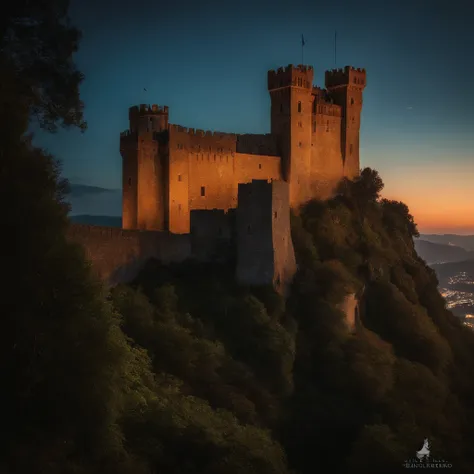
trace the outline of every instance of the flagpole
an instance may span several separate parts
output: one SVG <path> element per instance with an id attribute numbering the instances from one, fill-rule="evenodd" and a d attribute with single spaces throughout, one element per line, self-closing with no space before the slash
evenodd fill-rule
<path id="1" fill-rule="evenodd" d="M 305 44 L 304 40 L 304 36 L 302 35 L 301 39 L 302 43 L 302 61 L 301 63 L 303 66 L 304 62 L 304 44 Z"/>

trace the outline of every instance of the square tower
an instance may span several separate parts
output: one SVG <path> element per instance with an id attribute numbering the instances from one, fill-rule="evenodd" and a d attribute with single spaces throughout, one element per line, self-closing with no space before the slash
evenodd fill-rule
<path id="1" fill-rule="evenodd" d="M 359 175 L 360 169 L 360 162 L 359 151 L 360 135 L 361 115 L 363 99 L 363 91 L 366 85 L 366 73 L 365 69 L 357 69 L 347 65 L 344 69 L 336 69 L 325 72 L 325 84 L 328 91 L 335 103 L 341 106 L 342 110 L 341 133 L 341 150 L 343 162 L 344 176 L 351 179 Z"/>
<path id="2" fill-rule="evenodd" d="M 167 176 L 167 168 L 160 154 L 160 144 L 157 138 L 158 134 L 168 129 L 168 106 L 160 107 L 156 105 L 148 106 L 143 104 L 129 108 L 129 115 L 130 129 L 120 135 L 120 150 L 122 157 L 122 229 L 165 230 L 165 195 Z"/>
<path id="3" fill-rule="evenodd" d="M 311 199 L 311 135 L 312 113 L 312 87 L 314 71 L 311 66 L 300 65 L 296 66 L 290 65 L 288 67 L 268 72 L 268 88 L 271 99 L 271 133 L 276 137 L 282 161 L 282 178 L 289 183 L 289 197 L 291 207 L 296 209 L 305 202 Z"/>
<path id="4" fill-rule="evenodd" d="M 238 184 L 238 205 L 236 213 L 236 230 L 237 252 L 236 279 L 245 285 L 273 285 L 277 291 L 285 294 L 296 271 L 296 261 L 291 236 L 290 222 L 289 183 L 282 181 L 254 180 L 250 183 Z"/>

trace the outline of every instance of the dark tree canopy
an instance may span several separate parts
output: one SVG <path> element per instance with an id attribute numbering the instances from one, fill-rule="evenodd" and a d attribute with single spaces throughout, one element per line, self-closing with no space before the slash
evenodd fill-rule
<path id="1" fill-rule="evenodd" d="M 73 54 L 77 51 L 81 35 L 79 31 L 71 25 L 68 16 L 69 0 L 43 0 L 37 1 L 19 0 L 2 5 L 2 16 L 0 22 L 0 70 L 2 77 L 2 83 L 0 91 L 2 103 L 2 121 L 9 123 L 14 117 L 21 121 L 22 126 L 26 128 L 28 118 L 35 118 L 44 129 L 55 132 L 59 126 L 78 126 L 84 131 L 86 127 L 83 117 L 83 105 L 79 96 L 79 87 L 84 78 L 74 63 Z"/>

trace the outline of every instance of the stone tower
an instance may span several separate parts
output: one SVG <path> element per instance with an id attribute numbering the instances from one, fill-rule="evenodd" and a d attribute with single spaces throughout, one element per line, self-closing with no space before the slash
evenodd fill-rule
<path id="1" fill-rule="evenodd" d="M 366 74 L 365 69 L 358 69 L 348 66 L 343 69 L 338 69 L 325 72 L 325 85 L 335 104 L 341 105 L 342 111 L 341 134 L 341 149 L 343 164 L 344 176 L 351 179 L 355 178 L 359 173 L 360 168 L 359 153 L 359 136 L 361 120 L 362 100 L 363 91 L 366 85 Z"/>
<path id="2" fill-rule="evenodd" d="M 285 294 L 296 271 L 296 264 L 291 234 L 290 224 L 289 183 L 282 181 L 254 180 L 250 183 L 238 184 L 238 206 L 236 212 L 236 231 L 237 253 L 236 279 L 244 284 L 255 285 L 272 285 L 281 293 Z"/>
<path id="3" fill-rule="evenodd" d="M 129 117 L 130 127 L 129 131 L 122 133 L 120 139 L 120 150 L 122 157 L 122 183 L 123 187 L 122 208 L 122 229 L 165 230 L 165 205 L 167 168 L 163 160 L 157 133 L 168 129 L 168 107 L 140 105 L 140 107 L 134 106 L 129 109 Z"/>
<path id="4" fill-rule="evenodd" d="M 271 99 L 271 134 L 275 136 L 280 150 L 281 156 L 282 178 L 289 183 L 289 192 L 290 206 L 296 209 L 303 203 L 312 198 L 311 185 L 311 136 L 313 67 L 301 65 L 297 66 L 289 65 L 288 67 L 268 72 L 268 88 Z"/>

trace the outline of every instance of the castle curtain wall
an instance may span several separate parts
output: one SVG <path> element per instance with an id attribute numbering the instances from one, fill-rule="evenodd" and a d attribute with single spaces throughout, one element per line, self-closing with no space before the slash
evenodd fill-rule
<path id="1" fill-rule="evenodd" d="M 190 214 L 191 210 L 235 209 L 237 205 L 238 184 L 250 182 L 254 179 L 281 179 L 280 158 L 276 156 L 269 156 L 240 153 L 236 153 L 237 135 L 188 129 L 171 124 L 169 134 L 169 231 L 175 233 L 190 233 Z M 243 139 L 239 138 L 239 148 L 257 151 L 261 148 L 275 153 L 275 144 L 265 135 L 246 135 Z"/>
<path id="2" fill-rule="evenodd" d="M 281 161 L 279 157 L 271 156 L 254 155 L 250 154 L 237 153 L 235 157 L 234 188 L 236 192 L 236 199 L 237 197 L 238 183 L 248 183 L 255 179 L 256 180 L 277 180 L 281 179 L 281 170 L 280 163 Z"/>

